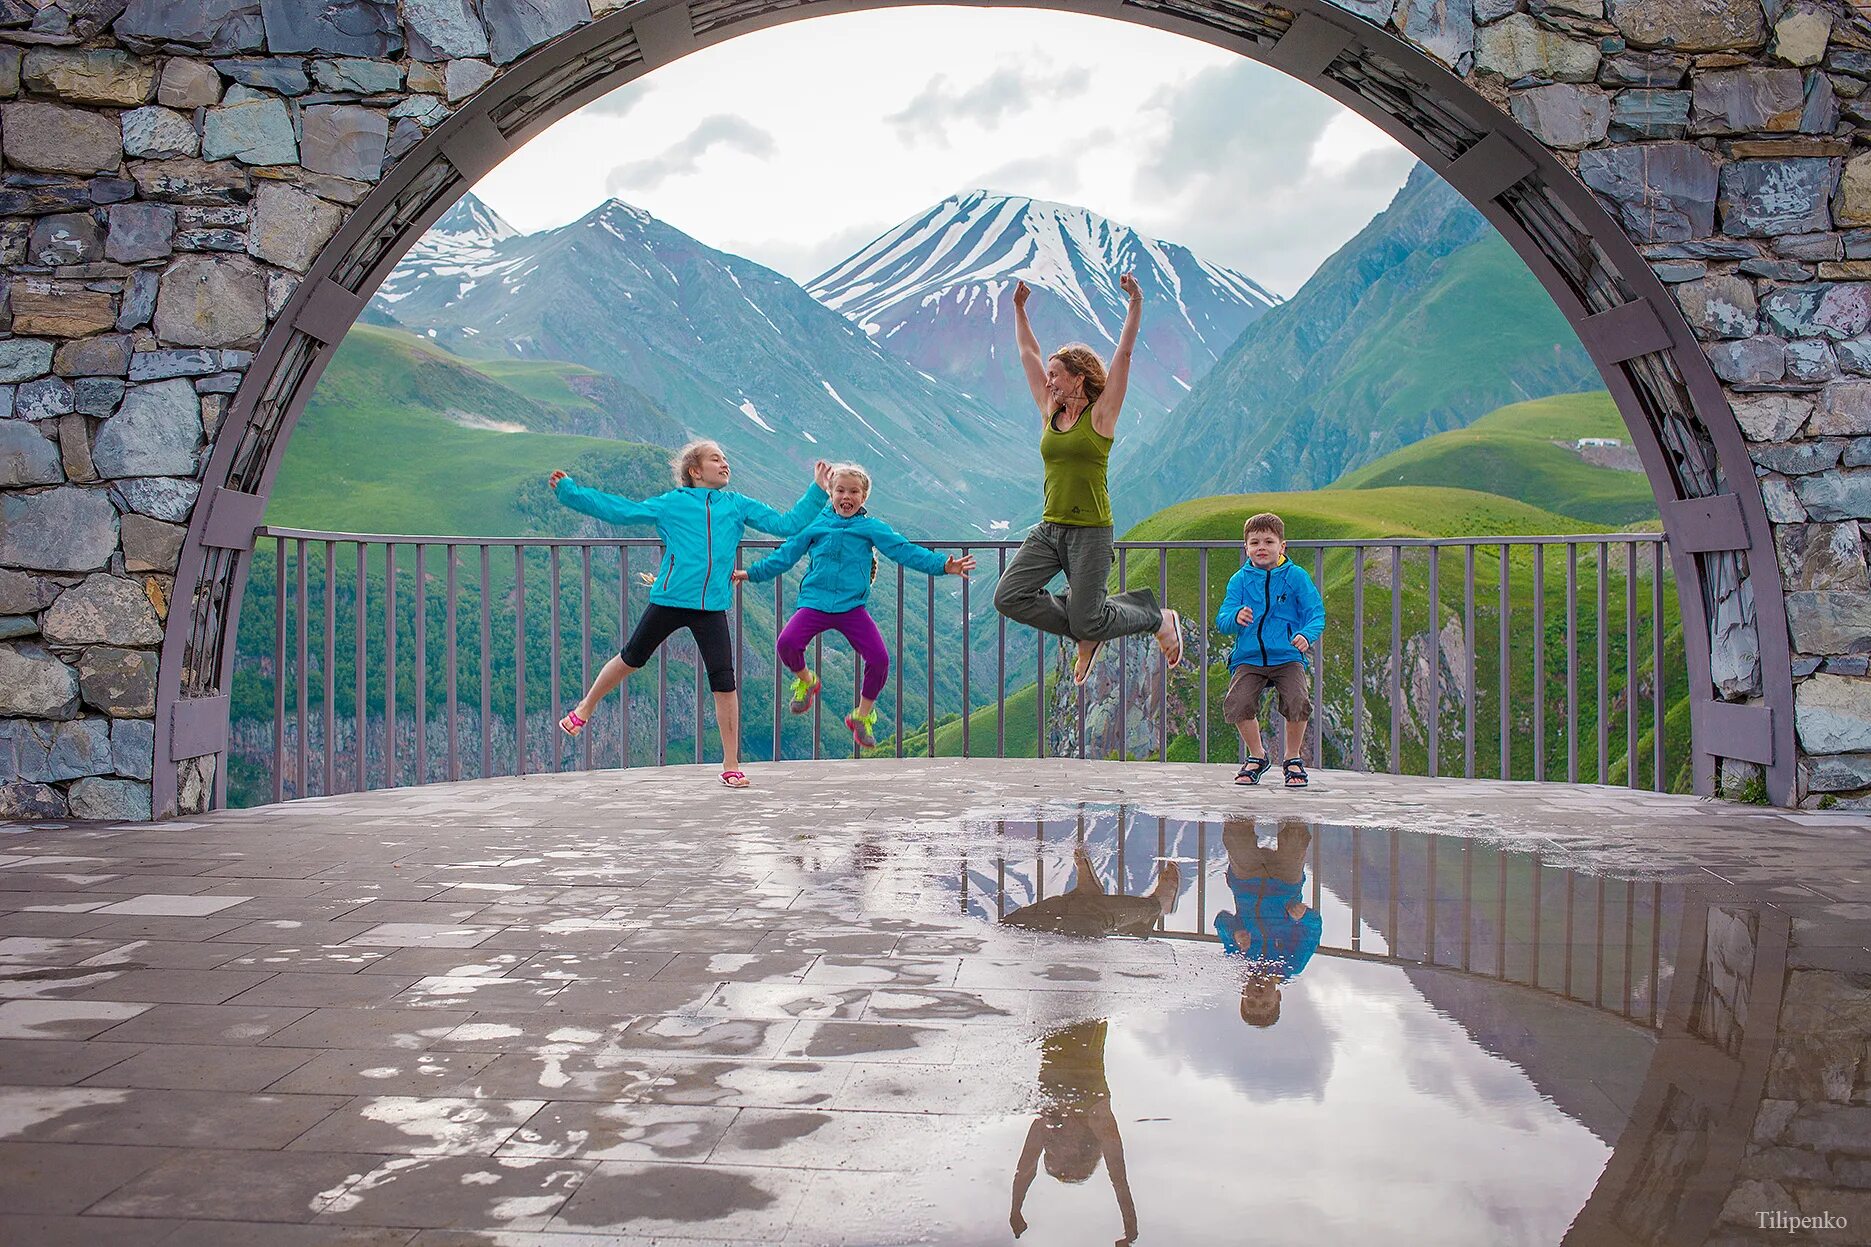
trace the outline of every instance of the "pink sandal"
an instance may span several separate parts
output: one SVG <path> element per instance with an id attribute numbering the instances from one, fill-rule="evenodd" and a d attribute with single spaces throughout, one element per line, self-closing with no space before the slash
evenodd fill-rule
<path id="1" fill-rule="evenodd" d="M 744 789 L 749 787 L 749 782 L 744 773 L 738 770 L 730 770 L 721 772 L 720 778 L 724 786 L 734 789 Z"/>
<path id="2" fill-rule="evenodd" d="M 587 726 L 587 722 L 573 709 L 566 714 L 559 722 L 559 726 L 564 733 L 571 737 L 577 737 L 582 730 Z"/>

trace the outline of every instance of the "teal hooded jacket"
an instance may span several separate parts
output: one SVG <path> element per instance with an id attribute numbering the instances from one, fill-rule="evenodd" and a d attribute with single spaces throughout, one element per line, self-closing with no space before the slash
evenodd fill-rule
<path id="1" fill-rule="evenodd" d="M 1295 635 L 1305 635 L 1309 646 L 1316 649 L 1326 622 L 1324 602 L 1309 573 L 1289 559 L 1283 558 L 1279 564 L 1264 570 L 1247 561 L 1230 579 L 1214 622 L 1217 629 L 1235 637 L 1229 658 L 1230 669 L 1243 665 L 1276 666 L 1308 660 L 1290 642 Z M 1242 626 L 1235 619 L 1242 606 L 1253 608 L 1254 622 Z"/>
<path id="2" fill-rule="evenodd" d="M 555 494 L 562 505 L 614 524 L 653 524 L 665 547 L 650 594 L 651 603 L 677 608 L 727 610 L 735 595 L 732 579 L 737 549 L 747 526 L 782 537 L 799 533 L 825 506 L 828 496 L 816 483 L 809 487 L 790 511 L 784 513 L 734 490 L 683 486 L 639 502 L 583 487 L 568 477 L 558 484 Z"/>
<path id="3" fill-rule="evenodd" d="M 810 554 L 810 563 L 801 585 L 797 606 L 827 613 L 840 613 L 865 606 L 872 583 L 872 550 L 912 570 L 935 576 L 945 573 L 945 555 L 911 542 L 883 521 L 861 510 L 847 519 L 827 506 L 810 524 L 769 555 L 748 567 L 748 579 L 753 582 L 771 581 L 790 569 L 802 555 Z"/>

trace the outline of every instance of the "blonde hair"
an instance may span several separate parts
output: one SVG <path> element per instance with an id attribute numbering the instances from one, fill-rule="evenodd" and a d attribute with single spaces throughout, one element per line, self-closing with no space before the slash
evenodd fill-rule
<path id="1" fill-rule="evenodd" d="M 842 462 L 831 465 L 828 471 L 829 479 L 835 483 L 840 476 L 849 476 L 858 479 L 867 497 L 872 487 L 872 480 L 866 469 L 856 463 Z"/>
<path id="2" fill-rule="evenodd" d="M 1096 403 L 1107 385 L 1107 375 L 1104 363 L 1100 356 L 1087 345 L 1082 343 L 1071 343 L 1057 349 L 1048 359 L 1060 362 L 1070 374 L 1081 379 L 1087 408 Z M 1048 415 L 1056 415 L 1060 409 L 1056 408 Z"/>
<path id="3" fill-rule="evenodd" d="M 693 478 L 704 455 L 710 451 L 724 453 L 718 442 L 710 439 L 697 439 L 689 442 L 676 451 L 669 463 L 677 486 L 690 487 L 694 484 Z"/>

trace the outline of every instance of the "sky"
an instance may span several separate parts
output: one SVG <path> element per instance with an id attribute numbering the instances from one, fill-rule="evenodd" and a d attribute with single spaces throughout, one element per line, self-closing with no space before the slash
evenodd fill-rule
<path id="1" fill-rule="evenodd" d="M 487 175 L 475 193 L 526 233 L 567 224 L 611 196 L 638 206 L 704 242 L 806 282 L 888 229 L 953 193 L 976 187 L 1079 205 L 1238 269 L 1281 295 L 1291 295 L 1317 266 L 1382 209 L 1402 184 L 1414 159 L 1369 123 L 1273 70 L 1180 36 L 1102 18 L 1032 10 L 923 7 L 820 17 L 737 38 L 658 69 L 569 116 Z"/>

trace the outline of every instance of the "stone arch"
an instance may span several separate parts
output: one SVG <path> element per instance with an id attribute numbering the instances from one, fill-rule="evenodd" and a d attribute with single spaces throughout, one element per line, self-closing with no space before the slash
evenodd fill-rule
<path id="1" fill-rule="evenodd" d="M 1778 380 L 1775 339 L 1728 334 L 1725 386 L 1663 279 L 1705 262 L 1754 257 L 1771 280 L 1793 285 L 1772 315 L 1821 339 L 1857 336 L 1871 317 L 1862 287 L 1793 280 L 1815 274 L 1802 260 L 1770 261 L 1746 228 L 1715 238 L 1717 185 L 1744 216 L 1767 190 L 1805 204 L 1811 253 L 1849 266 L 1829 208 L 1846 145 L 1833 138 L 1838 112 L 1827 70 L 1770 69 L 1707 97 L 1735 134 L 1786 131 L 1786 117 L 1770 105 L 1791 86 L 1821 138 L 1759 138 L 1718 152 L 1692 142 L 1607 143 L 1609 113 L 1644 80 L 1645 65 L 1690 67 L 1674 52 L 1633 54 L 1604 91 L 1592 86 L 1609 43 L 1722 50 L 1712 65 L 1750 73 L 1769 34 L 1758 0 L 1722 0 L 1687 22 L 1658 0 L 1611 0 L 1617 25 L 1586 15 L 1600 0 L 1520 12 L 1521 0 L 1454 6 L 1403 0 L 1097 0 L 1059 0 L 1040 6 L 1107 16 L 1186 35 L 1261 61 L 1312 85 L 1379 125 L 1471 200 L 1519 253 L 1579 334 L 1623 413 L 1658 497 L 1678 582 L 1692 687 L 1697 789 L 1708 792 L 1721 759 L 1762 766 L 1772 800 L 1789 805 L 1801 795 L 1787 603 L 1767 506 L 1729 397 L 1750 379 Z M 426 84 L 461 88 L 458 108 L 402 85 L 373 97 L 338 61 L 314 62 L 363 103 L 303 106 L 299 125 L 326 167 L 363 150 L 356 177 L 377 184 L 351 204 L 282 307 L 265 309 L 266 336 L 251 360 L 227 353 L 223 374 L 244 373 L 204 471 L 180 560 L 161 651 L 152 800 L 157 816 L 207 804 L 226 735 L 234 631 L 253 534 L 295 420 L 337 343 L 401 254 L 473 181 L 546 126 L 605 92 L 693 50 L 784 22 L 872 6 L 847 0 L 595 0 L 544 0 L 526 5 L 425 0 L 344 0 L 313 11 L 273 0 L 146 0 L 98 5 L 65 0 L 66 40 L 112 29 L 121 43 L 199 65 L 217 38 L 237 47 L 378 57 L 413 47 Z M 1748 400 L 1755 439 L 1788 456 L 1813 413 L 1809 399 Z M 1813 754 L 1871 748 L 1854 736 L 1865 690 L 1826 687 L 1827 729 L 1807 745 Z M 1825 10 L 1815 52 L 1810 28 L 1774 32 L 1782 63 L 1817 64 L 1830 31 L 1854 20 L 1843 9 Z M 1845 429 L 1871 398 L 1855 381 L 1827 389 L 1825 410 Z M 1752 273 L 1698 295 L 1742 299 L 1756 316 Z M 1837 499 L 1862 483 L 1834 467 L 1816 492 Z M 1820 657 L 1852 662 L 1842 622 Z M 1870 187 L 1840 203 L 1871 222 Z M 1776 495 L 1788 535 L 1806 514 Z M 373 176 L 372 142 L 390 151 Z M 1851 499 L 1827 504 L 1849 516 Z"/>

